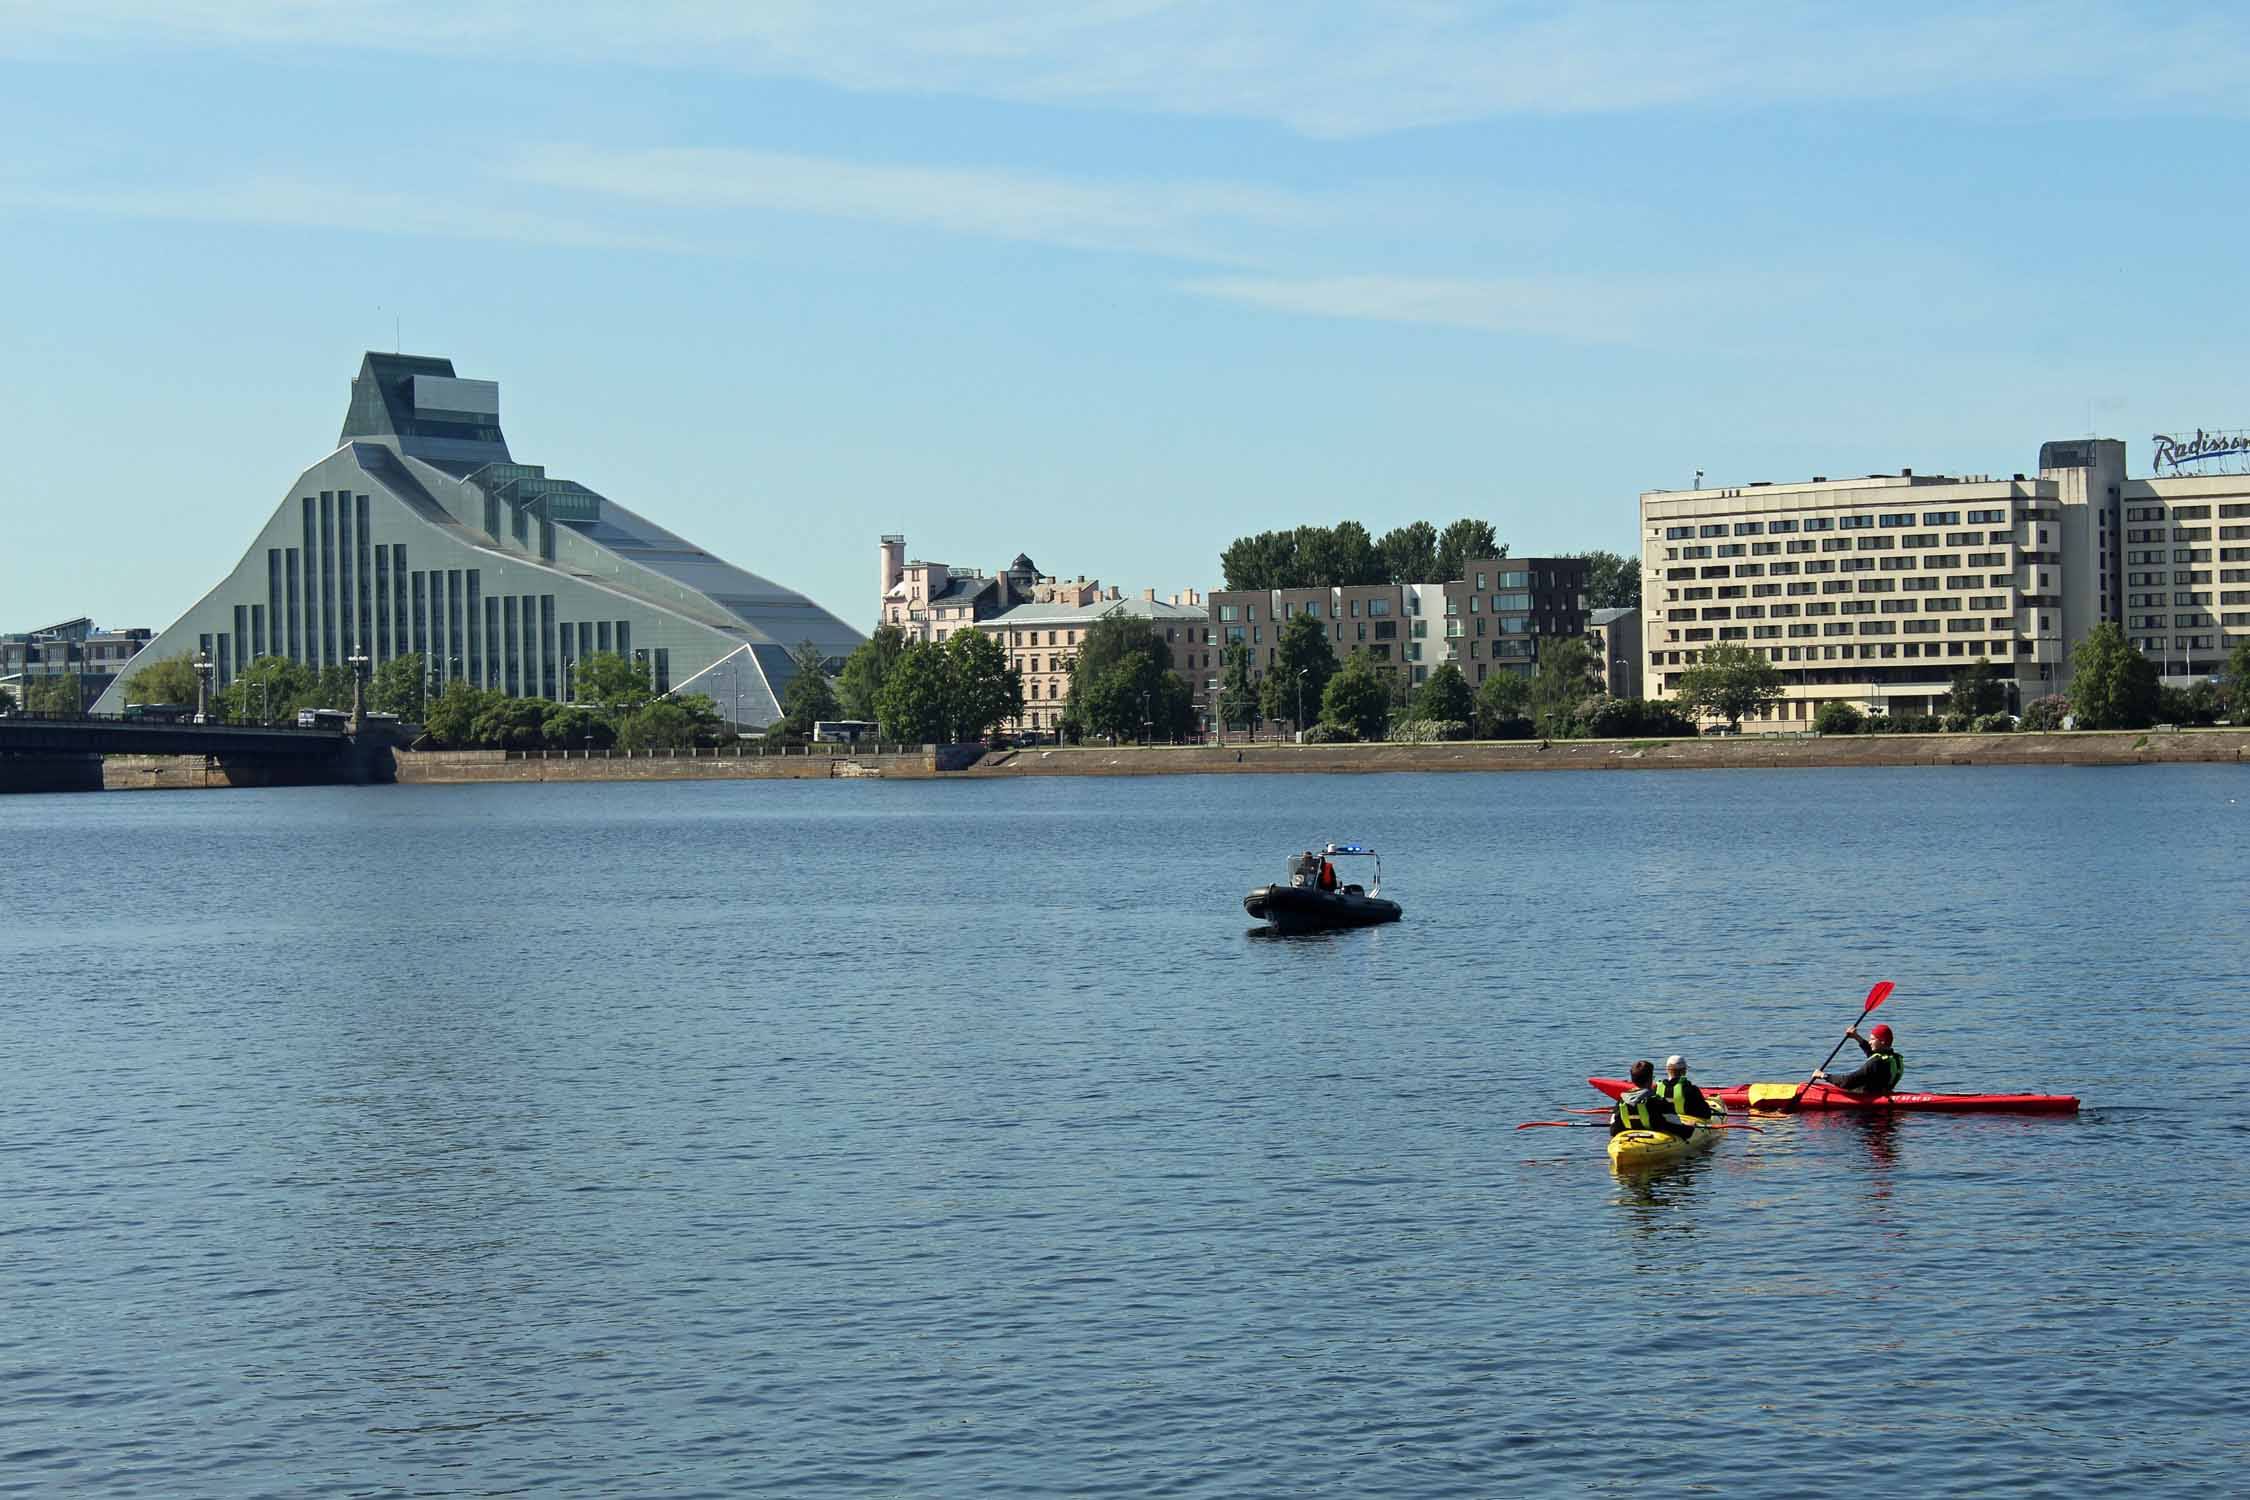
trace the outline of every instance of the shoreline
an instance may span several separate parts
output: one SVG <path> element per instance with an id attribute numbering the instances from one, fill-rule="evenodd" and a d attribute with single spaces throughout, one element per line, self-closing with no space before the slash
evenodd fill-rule
<path id="1" fill-rule="evenodd" d="M 1361 744 L 1307 746 L 1270 742 L 1219 745 L 1035 747 L 987 752 L 976 746 L 937 746 L 904 753 L 853 754 L 845 746 L 787 755 L 466 751 L 394 752 L 395 776 L 373 778 L 402 785 L 693 780 L 941 780 L 1167 775 L 1797 769 L 1869 767 L 2124 766 L 2151 764 L 2250 764 L 2250 728 L 1989 734 L 1716 737 L 1689 739 L 1455 742 L 1423 745 Z M 230 769 L 198 757 L 107 756 L 0 761 L 0 792 L 219 789 L 282 784 L 273 775 L 248 767 Z"/>

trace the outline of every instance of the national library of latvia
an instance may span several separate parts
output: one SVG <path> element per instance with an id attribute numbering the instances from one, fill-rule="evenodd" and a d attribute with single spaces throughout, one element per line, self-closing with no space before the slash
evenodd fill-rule
<path id="1" fill-rule="evenodd" d="M 496 382 L 458 378 L 447 359 L 370 352 L 363 359 L 336 450 L 299 475 L 233 572 L 141 651 L 136 662 L 201 654 L 220 688 L 259 656 L 276 654 L 318 668 L 360 661 L 365 668 L 419 652 L 437 684 L 458 679 L 515 696 L 568 700 L 574 664 L 595 652 L 616 652 L 642 667 L 658 691 L 708 692 L 725 718 L 754 727 L 775 721 L 796 646 L 809 640 L 833 663 L 859 645 L 862 635 L 795 591 L 726 562 L 591 489 L 512 459 L 500 428 Z M 105 714 L 123 709 L 129 665 L 93 706 Z"/>
<path id="2" fill-rule="evenodd" d="M 1644 650 L 1651 696 L 1668 696 L 1704 646 L 1732 642 L 1764 650 L 1780 670 L 1785 697 L 1768 711 L 1767 723 L 1806 724 L 1831 700 L 1901 715 L 1942 711 L 1953 674 L 1982 659 L 2013 683 L 2019 703 L 2065 689 L 2072 648 L 2102 622 L 2114 622 L 2176 687 L 2219 671 L 2234 643 L 2250 635 L 2250 473 L 2197 471 L 2249 467 L 2250 440 L 2198 432 L 2193 439 L 2155 438 L 2156 477 L 2129 478 L 2123 441 L 2088 439 L 2044 443 L 2035 475 L 1947 477 L 1903 472 L 1858 478 L 1644 493 L 1641 497 Z"/>

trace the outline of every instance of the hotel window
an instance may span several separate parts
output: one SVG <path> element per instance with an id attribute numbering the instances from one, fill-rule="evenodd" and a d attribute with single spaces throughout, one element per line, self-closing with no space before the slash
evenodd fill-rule
<path id="1" fill-rule="evenodd" d="M 1876 523 L 1876 516 L 1860 513 L 1847 515 L 1837 518 L 1837 529 L 1842 530 L 1872 529 Z M 1911 517 L 1907 517 L 1902 524 L 1911 524 Z"/>
<path id="2" fill-rule="evenodd" d="M 1765 528 L 1762 522 L 1743 522 L 1733 525 L 1733 534 L 1737 536 L 1754 535 L 1762 534 Z"/>
<path id="3" fill-rule="evenodd" d="M 1916 517 L 1911 513 L 1884 513 L 1879 516 L 1880 527 L 1887 529 L 1899 529 L 1914 526 Z M 1925 524 L 1937 524 L 1926 520 Z"/>
<path id="4" fill-rule="evenodd" d="M 1390 601 L 1383 598 L 1372 598 L 1367 601 L 1367 613 L 1371 618 L 1385 616 L 1390 614 Z"/>
<path id="5" fill-rule="evenodd" d="M 2004 508 L 1968 511 L 1966 518 L 1967 524 L 1980 525 L 2007 524 L 2007 513 Z M 1953 524 L 1951 521 L 1932 523 L 1935 524 Z"/>
<path id="6" fill-rule="evenodd" d="M 1706 524 L 1698 526 L 1698 538 L 1709 538 L 1727 535 L 1727 527 L 1723 524 Z"/>
<path id="7" fill-rule="evenodd" d="M 1671 526 L 1664 529 L 1664 539 L 1673 541 L 1693 538 L 1694 528 L 1687 526 Z"/>

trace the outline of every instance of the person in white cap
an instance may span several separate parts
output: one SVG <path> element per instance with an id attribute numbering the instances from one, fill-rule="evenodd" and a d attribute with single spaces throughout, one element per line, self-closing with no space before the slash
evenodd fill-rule
<path id="1" fill-rule="evenodd" d="M 1683 1117 L 1699 1119 L 1708 1118 L 1711 1113 L 1710 1106 L 1699 1089 L 1686 1075 L 1686 1063 L 1682 1055 L 1674 1054 L 1667 1058 L 1665 1066 L 1666 1075 L 1664 1081 L 1656 1086 L 1655 1092 L 1668 1104 L 1674 1113 Z"/>

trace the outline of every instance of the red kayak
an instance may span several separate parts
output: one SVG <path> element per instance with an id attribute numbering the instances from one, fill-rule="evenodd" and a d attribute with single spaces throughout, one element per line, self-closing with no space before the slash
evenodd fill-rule
<path id="1" fill-rule="evenodd" d="M 2078 1112 L 2081 1102 L 2074 1096 L 2029 1094 L 1972 1094 L 1901 1092 L 1875 1098 L 1860 1097 L 1825 1083 L 1812 1083 L 1793 1107 L 1805 1110 L 1845 1110 L 1871 1113 L 1901 1111 L 1963 1113 L 2061 1114 Z M 1773 1109 L 1787 1102 L 1800 1085 L 1763 1083 L 1717 1089 L 1703 1088 L 1704 1096 L 1722 1101 L 1731 1109 Z M 1614 1099 L 1633 1087 L 1625 1080 L 1589 1078 L 1591 1086 Z"/>

